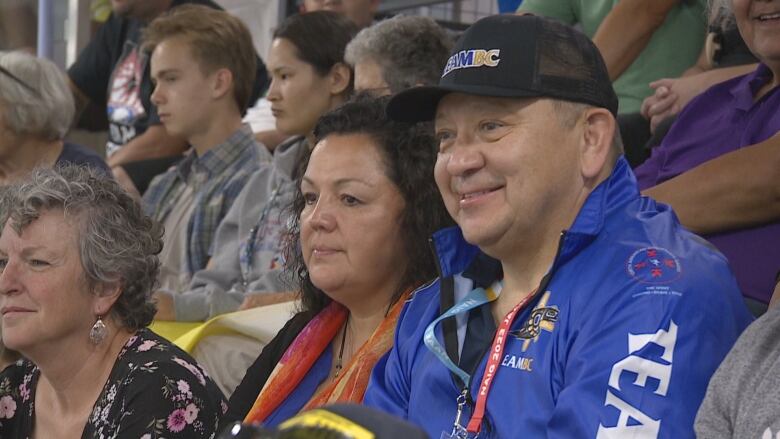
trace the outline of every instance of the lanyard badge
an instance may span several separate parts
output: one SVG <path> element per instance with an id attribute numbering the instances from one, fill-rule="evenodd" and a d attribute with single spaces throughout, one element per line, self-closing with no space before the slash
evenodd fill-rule
<path id="1" fill-rule="evenodd" d="M 499 280 L 487 289 L 477 288 L 473 290 L 463 299 L 431 323 L 426 329 L 424 335 L 424 342 L 426 346 L 448 369 L 459 377 L 464 384 L 463 392 L 457 398 L 457 410 L 452 431 L 449 435 L 443 432 L 440 439 L 473 439 L 478 438 L 485 413 L 487 398 L 500 364 L 509 334 L 510 328 L 520 310 L 524 308 L 536 294 L 536 290 L 530 293 L 509 312 L 501 321 L 495 335 L 490 349 L 485 371 L 481 380 L 472 416 L 465 429 L 461 423 L 462 414 L 468 398 L 469 386 L 471 375 L 453 363 L 435 336 L 434 328 L 440 321 L 483 305 L 494 300 L 500 295 L 503 285 Z"/>

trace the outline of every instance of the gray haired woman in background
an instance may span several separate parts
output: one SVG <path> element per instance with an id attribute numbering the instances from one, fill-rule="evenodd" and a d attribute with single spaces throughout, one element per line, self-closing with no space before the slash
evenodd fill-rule
<path id="1" fill-rule="evenodd" d="M 345 51 L 345 59 L 354 69 L 354 87 L 356 92 L 365 92 L 375 96 L 391 95 L 415 86 L 437 84 L 449 56 L 455 38 L 429 17 L 411 16 L 395 16 L 363 29 L 348 44 Z"/>
<path id="2" fill-rule="evenodd" d="M 0 52 L 0 185 L 5 185 L 23 177 L 36 167 L 50 167 L 66 163 L 81 164 L 97 168 L 109 175 L 108 168 L 98 154 L 86 148 L 63 140 L 73 121 L 75 110 L 74 100 L 64 73 L 51 61 L 22 52 Z"/>

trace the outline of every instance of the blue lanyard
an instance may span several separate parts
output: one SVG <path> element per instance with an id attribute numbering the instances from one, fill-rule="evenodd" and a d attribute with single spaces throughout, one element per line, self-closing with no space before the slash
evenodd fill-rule
<path id="1" fill-rule="evenodd" d="M 461 313 L 465 313 L 486 303 L 496 300 L 500 294 L 503 287 L 503 282 L 497 281 L 486 290 L 480 287 L 475 289 L 470 292 L 460 301 L 427 326 L 424 333 L 424 343 L 429 350 L 452 372 L 460 377 L 464 385 L 468 385 L 471 375 L 459 367 L 450 359 L 445 350 L 436 338 L 434 330 L 435 326 L 444 319 L 449 318 Z"/>

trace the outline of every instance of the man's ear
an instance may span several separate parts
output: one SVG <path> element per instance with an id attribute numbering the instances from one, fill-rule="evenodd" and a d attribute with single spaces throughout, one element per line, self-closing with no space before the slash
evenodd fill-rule
<path id="1" fill-rule="evenodd" d="M 581 160 L 581 172 L 586 182 L 599 183 L 608 173 L 607 169 L 610 162 L 613 138 L 617 126 L 615 118 L 608 110 L 601 108 L 589 108 L 585 113 L 583 117 Z"/>
<path id="2" fill-rule="evenodd" d="M 232 72 L 226 68 L 220 68 L 213 73 L 212 88 L 212 98 L 218 99 L 231 92 L 233 87 L 234 79 Z"/>
<path id="3" fill-rule="evenodd" d="M 338 61 L 331 69 L 329 74 L 330 84 L 330 93 L 333 95 L 338 95 L 344 93 L 350 86 L 352 78 L 352 69 L 344 63 Z"/>

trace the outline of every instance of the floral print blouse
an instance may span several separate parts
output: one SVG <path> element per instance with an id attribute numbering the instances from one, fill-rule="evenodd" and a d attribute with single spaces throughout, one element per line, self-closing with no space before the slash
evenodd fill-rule
<path id="1" fill-rule="evenodd" d="M 104 439 L 215 438 L 219 421 L 228 408 L 220 390 L 199 365 L 186 353 L 147 329 L 143 329 L 130 338 L 118 356 L 107 382 L 96 402 L 81 437 L 85 439 L 99 438 Z M 32 436 L 35 392 L 40 373 L 39 369 L 28 360 L 21 360 L 0 373 L 0 439 L 26 439 Z"/>

